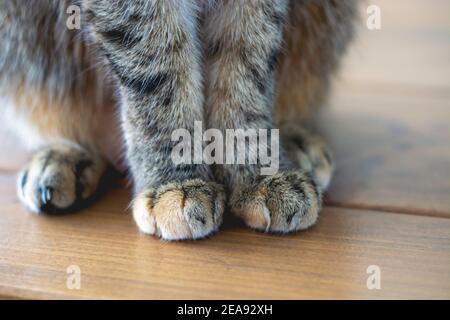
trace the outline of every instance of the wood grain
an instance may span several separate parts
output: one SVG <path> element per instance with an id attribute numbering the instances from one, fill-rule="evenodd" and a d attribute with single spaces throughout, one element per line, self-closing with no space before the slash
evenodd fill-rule
<path id="1" fill-rule="evenodd" d="M 222 232 L 208 240 L 182 243 L 168 243 L 138 234 L 129 214 L 125 211 L 130 197 L 124 190 L 118 190 L 86 212 L 58 217 L 33 216 L 21 209 L 8 185 L 12 178 L 2 175 L 1 184 L 2 220 L 0 227 L 0 291 L 4 295 L 38 298 L 198 298 L 203 299 L 226 298 L 277 298 L 281 299 L 316 298 L 450 298 L 450 219 L 445 219 L 346 209 L 326 208 L 318 225 L 309 231 L 285 237 L 265 235 L 234 225 L 228 225 Z M 371 291 L 366 288 L 366 270 L 369 265 L 378 265 L 381 269 L 382 289 Z M 66 268 L 71 265 L 79 265 L 82 274 L 80 290 L 66 290 Z"/>
<path id="2" fill-rule="evenodd" d="M 412 99 L 403 94 L 382 95 L 366 93 L 353 94 L 345 93 L 350 91 L 347 86 L 347 91 L 342 90 L 334 95 L 330 109 L 321 117 L 319 124 L 332 146 L 336 159 L 336 170 L 327 199 L 329 204 L 350 207 L 365 208 L 444 216 L 450 217 L 450 102 L 445 98 L 416 97 Z"/>
<path id="3" fill-rule="evenodd" d="M 372 0 L 382 8 L 382 31 L 368 31 L 362 18 L 358 40 L 348 55 L 327 109 L 320 115 L 318 125 L 336 152 L 337 169 L 327 200 L 328 206 L 323 210 L 318 225 L 307 231 L 284 237 L 261 234 L 245 228 L 228 214 L 221 232 L 207 240 L 193 242 L 169 243 L 139 234 L 128 210 L 130 195 L 125 188 L 113 190 L 92 207 L 78 214 L 59 216 L 35 216 L 25 211 L 15 196 L 15 172 L 26 160 L 28 156 L 13 137 L 0 129 L 0 298 L 189 298 L 315 299 L 450 298 L 450 60 L 450 20 L 448 16 L 450 0 L 435 1 L 409 0 Z M 381 268 L 381 290 L 368 290 L 366 286 L 366 268 L 375 264 Z M 70 264 L 81 267 L 81 290 L 70 290 L 66 288 L 67 268 Z"/>
<path id="4" fill-rule="evenodd" d="M 381 7 L 382 30 L 369 31 L 365 26 L 366 6 L 362 6 L 362 19 L 359 29 L 358 39 L 345 61 L 333 95 L 329 102 L 329 107 L 319 120 L 319 126 L 328 138 L 336 154 L 337 168 L 328 197 L 328 203 L 337 206 L 383 210 L 450 217 L 450 20 L 448 16 L 450 1 L 439 1 L 403 0 L 395 1 L 378 0 L 369 2 Z"/>

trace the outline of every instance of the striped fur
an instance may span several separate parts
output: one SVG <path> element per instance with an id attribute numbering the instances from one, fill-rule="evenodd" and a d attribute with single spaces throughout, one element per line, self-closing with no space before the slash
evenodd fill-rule
<path id="1" fill-rule="evenodd" d="M 38 151 L 30 164 L 22 173 L 19 182 L 19 196 L 33 211 L 65 210 L 90 197 L 109 163 L 119 166 L 123 148 L 127 167 L 130 171 L 136 199 L 133 203 L 134 217 L 141 231 L 172 240 L 204 237 L 217 230 L 221 222 L 227 194 L 229 207 L 251 227 L 264 231 L 289 232 L 306 228 L 317 220 L 322 194 L 328 184 L 332 169 L 331 157 L 322 141 L 299 127 L 299 120 L 322 101 L 326 94 L 330 78 L 352 35 L 352 22 L 355 16 L 355 0 L 255 0 L 249 1 L 201 0 L 40 0 L 24 6 L 21 1 L 0 1 L 0 37 L 5 45 L 0 48 L 0 102 L 6 116 L 21 120 L 20 133 L 33 132 L 32 147 Z M 221 129 L 268 129 L 281 127 L 280 173 L 270 177 L 259 177 L 260 165 L 175 165 L 171 160 L 171 133 L 180 127 L 193 132 L 195 121 L 203 121 L 205 127 Z M 65 27 L 66 9 L 71 4 L 81 5 L 83 14 L 83 30 L 69 30 Z M 82 178 L 87 194 L 82 197 L 76 197 L 76 186 L 81 177 L 70 175 L 67 168 L 81 168 L 88 175 L 83 163 L 96 164 L 94 173 Z M 65 181 L 56 185 L 49 185 L 49 181 Z"/>

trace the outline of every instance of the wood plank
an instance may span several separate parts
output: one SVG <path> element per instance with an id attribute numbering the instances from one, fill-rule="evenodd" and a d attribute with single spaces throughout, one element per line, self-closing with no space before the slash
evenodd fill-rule
<path id="1" fill-rule="evenodd" d="M 341 81 L 330 100 L 330 107 L 319 121 L 319 125 L 325 133 L 336 155 L 337 169 L 328 198 L 333 205 L 394 211 L 423 213 L 450 216 L 450 138 L 450 92 L 444 90 L 426 88 L 418 89 L 407 86 L 372 86 Z M 9 171 L 18 170 L 28 157 L 19 150 L 14 139 L 3 139 L 2 150 L 8 150 L 0 154 L 0 168 Z"/>
<path id="2" fill-rule="evenodd" d="M 450 134 L 450 18 L 450 0 L 372 0 L 370 4 L 379 4 L 382 10 L 382 31 L 369 31 L 361 20 L 358 39 L 344 62 L 341 79 L 330 101 L 330 109 L 322 115 L 320 126 L 332 144 L 337 160 L 337 171 L 327 198 L 330 205 L 343 207 L 328 207 L 324 209 L 319 224 L 311 230 L 287 237 L 269 236 L 246 229 L 228 216 L 223 230 L 209 240 L 183 243 L 167 243 L 139 234 L 127 209 L 130 197 L 126 190 L 115 190 L 92 208 L 78 214 L 55 217 L 34 216 L 26 212 L 15 197 L 15 178 L 13 174 L 0 174 L 0 297 L 27 298 L 260 298 L 331 298 L 348 299 L 411 298 L 450 298 L 450 218 Z M 16 140 L 2 131 L 0 137 L 0 171 L 16 171 L 26 160 L 28 155 L 19 148 Z M 377 264 L 381 269 L 381 290 L 367 290 L 366 285 L 366 267 Z M 81 290 L 67 290 L 66 284 L 68 265 L 78 265 L 82 271 Z M 391 211 L 395 213 L 369 211 L 361 208 Z"/>
<path id="3" fill-rule="evenodd" d="M 361 3 L 361 19 L 358 25 L 357 40 L 351 48 L 347 57 L 344 62 L 341 75 L 344 80 L 359 84 L 363 83 L 370 84 L 384 83 L 417 86 L 450 88 L 450 20 L 448 16 L 450 9 L 450 0 L 436 0 L 432 1 L 412 0 L 375 0 Z M 366 10 L 369 4 L 374 4 L 379 6 L 381 10 L 381 30 L 369 30 L 366 26 L 367 15 Z"/>
<path id="4" fill-rule="evenodd" d="M 127 191 L 118 189 L 89 210 L 78 214 L 55 217 L 35 216 L 25 212 L 18 203 L 14 194 L 13 177 L 2 175 L 0 179 L 0 200 L 2 207 L 0 218 L 0 295 L 10 297 L 43 298 L 198 298 L 203 299 L 226 298 L 287 298 L 371 298 L 450 298 L 450 219 L 425 217 L 326 207 L 317 226 L 308 231 L 284 237 L 261 234 L 231 223 L 211 239 L 193 242 L 167 243 L 138 233 L 126 209 L 129 199 Z M 368 290 L 366 286 L 366 270 L 369 265 L 378 265 L 381 269 L 381 290 Z M 66 289 L 66 267 L 77 264 L 81 270 L 81 290 Z"/>
<path id="5" fill-rule="evenodd" d="M 370 86 L 363 90 L 352 91 L 352 84 L 342 84 L 331 100 L 331 108 L 322 114 L 318 124 L 329 140 L 336 156 L 336 171 L 327 198 L 329 204 L 350 207 L 365 208 L 445 216 L 450 217 L 450 98 L 434 97 L 403 93 L 399 95 L 391 94 L 387 96 L 378 92 L 370 93 Z"/>
<path id="6" fill-rule="evenodd" d="M 429 2 L 402 0 L 398 1 L 378 0 L 370 3 L 379 5 L 382 11 L 382 30 L 370 31 L 365 26 L 365 20 L 361 21 L 358 39 L 347 58 L 335 90 L 330 100 L 330 109 L 325 112 L 319 122 L 319 126 L 326 134 L 337 157 L 337 170 L 328 197 L 328 203 L 337 206 L 374 209 L 444 216 L 450 216 L 450 82 L 450 20 L 447 13 L 450 8 L 450 1 L 436 1 L 431 6 Z"/>

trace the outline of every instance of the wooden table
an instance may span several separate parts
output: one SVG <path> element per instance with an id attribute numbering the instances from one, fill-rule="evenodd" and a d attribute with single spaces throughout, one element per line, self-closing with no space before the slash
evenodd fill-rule
<path id="1" fill-rule="evenodd" d="M 15 196 L 15 171 L 26 158 L 9 136 L 2 135 L 0 162 L 0 296 L 13 298 L 222 298 L 284 299 L 315 298 L 337 299 L 424 298 L 450 298 L 450 18 L 450 1 L 397 0 L 370 1 L 382 8 L 382 31 L 369 31 L 362 20 L 358 40 L 349 53 L 326 111 L 321 114 L 320 127 L 334 148 L 337 161 L 337 170 L 319 223 L 310 230 L 285 237 L 262 234 L 246 229 L 228 214 L 221 232 L 207 240 L 178 243 L 168 243 L 138 233 L 127 207 L 131 197 L 125 187 L 117 188 L 91 208 L 78 214 L 55 217 L 34 216 L 24 210 Z M 368 290 L 366 282 L 368 266 L 379 266 L 381 277 L 381 289 Z M 81 288 L 76 290 L 67 289 L 67 267 L 77 265 L 81 272 Z"/>

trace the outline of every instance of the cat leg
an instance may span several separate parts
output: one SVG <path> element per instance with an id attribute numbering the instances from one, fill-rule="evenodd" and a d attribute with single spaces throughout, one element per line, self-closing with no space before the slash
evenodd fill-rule
<path id="1" fill-rule="evenodd" d="M 330 183 L 334 167 L 332 154 L 328 146 L 322 138 L 318 135 L 313 133 L 297 124 L 286 124 L 280 129 L 280 133 L 287 155 L 293 164 L 299 168 L 307 171 L 311 173 L 316 183 L 320 190 L 325 191 L 328 187 Z"/>
<path id="2" fill-rule="evenodd" d="M 51 91 L 44 90 L 29 83 L 28 88 L 20 89 L 9 87 L 9 93 L 16 89 L 15 96 L 2 100 L 10 102 L 2 105 L 6 115 L 4 121 L 13 124 L 11 128 L 33 153 L 30 161 L 20 172 L 17 185 L 18 196 L 22 203 L 31 211 L 37 213 L 58 213 L 78 210 L 88 204 L 96 192 L 100 181 L 108 166 L 106 156 L 101 150 L 99 139 L 101 135 L 98 131 L 109 130 L 109 135 L 113 135 L 114 128 L 108 126 L 106 119 L 111 118 L 113 125 L 113 104 L 103 107 L 93 97 L 93 92 L 85 91 L 84 94 L 87 99 L 80 99 L 67 92 L 58 97 Z"/>
<path id="3" fill-rule="evenodd" d="M 288 8 L 288 1 L 267 1 L 226 2 L 207 17 L 205 22 L 210 63 L 210 73 L 207 102 L 208 126 L 212 128 L 224 129 L 274 129 L 273 119 L 275 83 L 275 74 L 278 57 L 282 49 L 283 30 Z M 227 185 L 232 193 L 229 202 L 230 209 L 251 227 L 263 231 L 284 233 L 308 228 L 316 222 L 321 205 L 322 191 L 311 171 L 302 169 L 290 160 L 280 141 L 279 173 L 271 175 L 261 175 L 261 163 L 240 165 L 227 164 L 220 167 L 217 174 Z M 235 153 L 246 152 L 236 148 Z"/>
<path id="4" fill-rule="evenodd" d="M 70 30 L 66 27 L 67 11 L 70 1 L 36 1 L 28 4 L 12 1 L 2 1 L 0 5 L 0 37 L 4 45 L 0 46 L 0 104 L 2 125 L 11 127 L 35 154 L 20 174 L 17 185 L 19 199 L 31 210 L 37 213 L 46 212 L 59 212 L 77 209 L 89 202 L 96 191 L 107 164 L 97 140 L 99 131 L 108 131 L 107 136 L 113 136 L 111 127 L 106 125 L 106 114 L 112 115 L 115 106 L 105 98 L 113 96 L 102 87 L 102 78 L 88 54 L 89 51 L 80 30 Z"/>
<path id="5" fill-rule="evenodd" d="M 25 89 L 9 88 L 9 93 L 16 89 L 15 96 L 5 99 L 11 103 L 2 106 L 8 115 L 13 118 L 6 121 L 14 124 L 12 128 L 26 145 L 33 153 L 31 160 L 20 172 L 17 185 L 18 196 L 28 209 L 36 213 L 53 213 L 72 212 L 80 209 L 90 203 L 97 191 L 100 181 L 108 167 L 108 158 L 112 158 L 103 147 L 106 141 L 116 144 L 120 144 L 120 138 L 117 134 L 118 125 L 115 120 L 114 111 L 114 102 L 95 98 L 104 89 L 97 87 L 98 82 L 91 82 L 91 90 L 86 90 L 79 96 L 66 88 L 57 93 L 30 83 Z M 89 78 L 84 73 L 85 78 L 80 75 L 79 80 L 89 82 Z M 103 139 L 105 135 L 114 138 Z"/>
<path id="6" fill-rule="evenodd" d="M 171 139 L 172 133 L 178 129 L 184 129 L 193 134 L 195 121 L 203 121 L 203 99 L 202 76 L 200 63 L 201 57 L 197 31 L 198 25 L 196 0 L 171 0 L 157 1 L 137 0 L 127 1 L 86 1 L 86 12 L 92 26 L 93 34 L 107 59 L 119 82 L 123 101 L 122 110 L 127 148 L 127 154 L 133 178 L 135 197 L 133 204 L 133 216 L 140 230 L 145 233 L 155 235 L 167 240 L 195 239 L 204 237 L 217 230 L 222 220 L 225 196 L 222 187 L 214 182 L 210 168 L 203 164 L 175 164 L 171 156 L 172 149 L 178 142 Z"/>
<path id="7" fill-rule="evenodd" d="M 291 123 L 299 123 L 315 115 L 318 108 L 324 106 L 328 96 L 332 75 L 338 70 L 342 57 L 354 35 L 354 27 L 358 17 L 358 7 L 359 1 L 355 0 L 325 1 L 305 0 L 303 1 L 291 1 L 288 19 L 285 27 L 283 43 L 283 52 L 281 56 L 279 69 L 277 74 L 278 84 L 275 117 L 277 122 L 280 126 Z"/>

